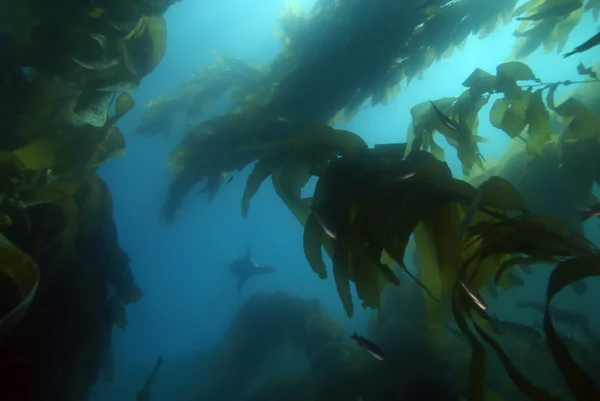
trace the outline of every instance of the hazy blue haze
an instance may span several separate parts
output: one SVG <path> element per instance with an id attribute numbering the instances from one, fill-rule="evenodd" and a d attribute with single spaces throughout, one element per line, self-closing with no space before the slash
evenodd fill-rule
<path id="1" fill-rule="evenodd" d="M 302 248 L 302 228 L 276 196 L 268 179 L 254 199 L 247 219 L 241 218 L 240 201 L 249 167 L 235 177 L 231 184 L 224 186 L 210 205 L 202 195 L 187 199 L 174 224 L 167 226 L 159 218 L 160 207 L 165 197 L 169 179 L 168 154 L 184 133 L 183 122 L 170 138 L 144 138 L 133 134 L 145 102 L 159 95 L 170 95 L 198 66 L 212 63 L 211 49 L 234 54 L 254 63 L 268 64 L 281 47 L 273 31 L 278 28 L 277 17 L 285 8 L 285 0 L 185 0 L 169 8 L 165 16 L 168 24 L 168 45 L 166 55 L 157 69 L 144 80 L 135 95 L 136 108 L 119 123 L 127 141 L 127 155 L 106 165 L 99 171 L 111 188 L 114 201 L 114 216 L 118 226 L 120 245 L 130 254 L 134 274 L 145 295 L 140 304 L 127 306 L 129 322 L 126 331 L 114 330 L 116 380 L 111 384 L 100 383 L 95 399 L 133 399 L 158 356 L 162 355 L 168 367 L 220 342 L 242 299 L 263 291 L 288 291 L 301 296 L 318 298 L 330 314 L 343 320 L 348 330 L 362 329 L 371 313 L 362 310 L 358 301 L 354 320 L 346 319 L 332 279 L 320 280 L 307 265 Z M 411 106 L 423 101 L 460 94 L 464 88 L 460 85 L 477 66 L 493 73 L 496 66 L 508 58 L 515 39 L 512 35 L 519 23 L 511 23 L 482 41 L 471 36 L 463 51 L 456 51 L 448 61 L 436 63 L 424 73 L 424 79 L 403 86 L 400 95 L 386 107 L 366 107 L 344 128 L 360 134 L 369 144 L 405 141 Z M 567 59 L 538 50 L 526 61 L 544 82 L 575 78 L 575 67 L 579 61 L 591 65 L 599 60 L 595 50 Z M 278 267 L 278 273 L 249 281 L 238 300 L 234 278 L 223 268 L 232 258 L 242 255 L 251 241 L 256 261 Z M 492 127 L 487 120 L 490 104 L 481 113 L 480 134 L 491 140 L 480 148 L 486 157 L 500 157 L 508 140 L 504 133 Z M 572 33 L 565 49 L 570 49 L 586 40 L 597 31 L 589 16 Z M 455 174 L 461 175 L 455 152 L 445 145 L 447 159 Z M 164 398 L 158 395 L 152 400 L 177 399 L 177 389 L 173 387 L 171 396 Z M 210 116 L 223 113 L 227 108 L 224 103 L 217 106 Z M 312 0 L 299 1 L 305 11 L 311 7 Z"/>

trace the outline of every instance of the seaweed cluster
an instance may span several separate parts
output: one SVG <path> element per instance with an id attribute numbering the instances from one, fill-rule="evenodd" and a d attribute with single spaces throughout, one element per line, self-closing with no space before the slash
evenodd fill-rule
<path id="1" fill-rule="evenodd" d="M 172 154 L 173 182 L 163 211 L 168 220 L 172 219 L 185 192 L 180 184 L 185 174 L 188 188 L 209 177 L 201 174 L 192 174 L 201 154 L 211 153 L 211 141 L 197 140 L 204 135 L 228 137 L 232 148 L 238 145 L 229 131 L 243 119 L 245 133 L 238 138 L 239 144 L 263 141 L 264 120 L 281 121 L 297 126 L 295 136 L 305 135 L 304 125 L 332 124 L 337 121 L 347 122 L 367 103 L 374 105 L 384 104 L 398 94 L 402 83 L 417 78 L 436 61 L 450 57 L 454 50 L 461 47 L 473 32 L 484 38 L 496 29 L 501 22 L 508 23 L 514 16 L 523 15 L 523 24 L 530 28 L 514 45 L 517 57 L 524 57 L 544 43 L 546 52 L 562 51 L 569 34 L 584 12 L 598 13 L 600 6 L 596 1 L 562 0 L 530 1 L 515 10 L 516 0 L 503 0 L 489 4 L 478 1 L 427 2 L 413 1 L 399 3 L 389 0 L 383 2 L 322 0 L 317 2 L 309 13 L 304 13 L 296 3 L 287 2 L 287 11 L 280 16 L 281 32 L 277 32 L 284 46 L 268 69 L 250 64 L 236 57 L 215 53 L 216 59 L 213 65 L 201 69 L 173 99 L 162 97 L 150 103 L 151 111 L 138 127 L 141 133 L 167 133 L 172 125 L 173 112 L 181 109 L 196 116 L 225 93 L 231 93 L 232 111 L 226 115 L 192 126 Z M 418 130 L 429 130 L 434 124 L 457 148 L 466 173 L 482 162 L 476 144 L 486 139 L 476 134 L 477 114 L 491 94 L 503 94 L 503 98 L 495 103 L 492 121 L 511 136 L 520 136 L 519 128 L 534 118 L 541 119 L 529 131 L 534 134 L 529 148 L 536 153 L 549 136 L 549 128 L 541 125 L 545 120 L 541 92 L 548 88 L 538 86 L 535 91 L 519 88 L 515 81 L 536 78 L 523 63 L 507 63 L 500 66 L 495 77 L 477 69 L 465 83 L 471 90 L 464 93 L 451 112 L 460 117 L 461 135 L 451 134 L 434 118 Z M 429 106 L 419 105 L 413 110 L 413 120 L 429 119 Z M 245 158 L 234 165 L 218 167 L 239 169 L 257 159 Z M 456 98 L 442 99 L 439 107 L 444 111 Z M 428 141 L 423 146 L 439 154 L 441 149 Z M 182 150 L 199 157 L 182 158 Z M 290 134 L 287 128 L 282 136 Z"/>
<path id="2" fill-rule="evenodd" d="M 133 277 L 128 256 L 119 246 L 113 215 L 111 194 L 106 184 L 95 172 L 101 164 L 124 153 L 125 140 L 116 123 L 135 106 L 130 94 L 161 60 L 166 47 L 166 26 L 162 15 L 173 0 L 96 1 L 92 2 L 43 2 L 26 0 L 22 2 L 6 2 L 0 8 L 2 65 L 0 69 L 1 128 L 0 143 L 0 370 L 4 396 L 22 400 L 82 400 L 103 369 L 107 379 L 112 375 L 111 335 L 113 326 L 124 329 L 127 324 L 125 305 L 138 300 L 143 296 Z"/>
<path id="3" fill-rule="evenodd" d="M 415 372 L 411 375 L 406 374 L 400 381 L 396 370 L 389 370 L 390 365 L 385 367 L 365 353 L 345 335 L 341 324 L 327 315 L 317 301 L 300 299 L 290 295 L 277 292 L 252 297 L 244 302 L 234 319 L 223 343 L 216 347 L 208 387 L 199 390 L 197 397 L 224 401 L 236 399 L 248 392 L 250 385 L 256 377 L 267 357 L 277 352 L 280 346 L 288 344 L 294 346 L 307 356 L 310 368 L 305 374 L 276 377 L 264 383 L 249 395 L 250 400 L 272 400 L 293 399 L 298 401 L 364 398 L 378 400 L 394 394 L 399 386 L 405 386 L 408 393 L 416 390 L 414 380 L 424 371 Z M 390 354 L 386 363 L 398 365 L 394 368 L 406 367 L 401 362 L 409 353 L 405 351 L 403 356 Z M 442 392 L 443 375 L 430 368 L 428 372 L 430 383 L 438 383 Z M 424 364 L 435 359 L 423 353 L 417 353 Z M 404 293 L 403 299 L 418 301 L 418 294 Z M 446 397 L 453 394 L 452 385 L 445 382 Z M 418 390 L 423 391 L 430 385 L 422 385 Z M 227 385 L 233 382 L 235 386 Z"/>
<path id="4" fill-rule="evenodd" d="M 555 163 L 561 174 L 580 183 L 576 200 L 591 196 L 591 184 L 600 177 L 598 145 L 600 126 L 598 111 L 571 96 L 556 106 L 554 96 L 559 86 L 598 84 L 598 71 L 579 65 L 583 81 L 542 82 L 525 63 L 514 61 L 498 65 L 495 76 L 477 68 L 462 85 L 467 88 L 459 97 L 439 99 L 413 106 L 407 144 L 386 144 L 369 148 L 357 135 L 327 126 L 338 118 L 350 119 L 366 100 L 383 105 L 390 94 L 397 93 L 399 82 L 417 77 L 437 59 L 445 57 L 474 31 L 484 35 L 494 30 L 499 21 L 518 15 L 530 29 L 520 34 L 515 49 L 516 57 L 525 57 L 543 43 L 546 51 L 562 50 L 566 38 L 585 10 L 597 14 L 600 3 L 569 0 L 531 1 L 514 11 L 515 2 L 476 3 L 465 0 L 424 7 L 399 2 L 319 1 L 309 15 L 303 15 L 293 3 L 281 18 L 284 47 L 251 97 L 239 80 L 230 84 L 247 96 L 233 99 L 234 111 L 192 127 L 172 154 L 174 177 L 162 214 L 171 221 L 184 197 L 197 182 L 207 180 L 206 190 L 212 198 L 226 174 L 256 161 L 242 198 L 242 216 L 248 215 L 250 199 L 269 175 L 277 193 L 304 228 L 304 250 L 310 266 L 321 279 L 328 275 L 321 249 L 329 253 L 337 291 L 348 317 L 354 310 L 350 286 L 352 281 L 364 307 L 381 308 L 381 293 L 388 284 L 399 286 L 403 273 L 423 290 L 425 314 L 431 330 L 430 342 L 439 343 L 436 327 L 443 327 L 447 309 L 471 352 L 465 392 L 469 401 L 487 400 L 485 366 L 487 346 L 496 354 L 512 386 L 527 397 L 542 400 L 557 399 L 554 393 L 528 379 L 507 355 L 500 334 L 534 335 L 518 325 L 489 315 L 474 302 L 471 291 L 498 295 L 496 287 L 506 289 L 524 284 L 520 274 L 531 265 L 552 269 L 544 310 L 543 333 L 536 344 L 545 341 L 550 353 L 541 357 L 554 362 L 575 400 L 600 398 L 589 364 L 572 356 L 553 326 L 551 300 L 564 288 L 598 274 L 599 250 L 593 243 L 555 217 L 528 209 L 517 182 L 499 177 L 500 169 L 490 170 L 477 145 L 486 139 L 478 134 L 480 109 L 491 100 L 490 123 L 524 145 L 524 152 L 531 161 L 543 160 L 546 166 Z M 453 177 L 434 138 L 438 132 L 456 149 L 468 182 Z M 404 264 L 405 255 L 411 236 L 415 238 L 420 268 L 416 276 Z M 311 176 L 318 179 L 313 197 L 301 198 L 301 190 Z M 503 383 L 494 397 L 513 391 Z"/>
<path id="5" fill-rule="evenodd" d="M 206 122 L 207 133 L 201 136 L 205 155 L 217 153 L 211 145 L 221 137 L 241 135 L 225 153 L 240 157 L 238 164 L 231 156 L 213 162 L 219 172 L 227 171 L 226 162 L 241 167 L 244 160 L 258 160 L 248 180 L 242 201 L 242 214 L 248 214 L 248 202 L 260 183 L 270 175 L 277 193 L 304 227 L 304 251 L 311 267 L 322 279 L 328 275 L 322 256 L 322 248 L 330 255 L 337 291 L 348 316 L 354 313 L 349 282 L 354 283 L 363 307 L 381 308 L 381 292 L 389 282 L 398 287 L 401 278 L 394 269 L 396 265 L 423 290 L 427 319 L 431 327 L 443 326 L 445 318 L 444 309 L 449 307 L 460 335 L 465 337 L 471 350 L 465 393 L 469 401 L 486 400 L 486 345 L 497 355 L 511 382 L 523 395 L 542 400 L 557 399 L 555 394 L 529 380 L 507 355 L 500 334 L 525 335 L 527 329 L 489 315 L 476 304 L 464 288 L 477 292 L 497 293 L 496 286 L 506 289 L 524 284 L 516 267 L 540 266 L 552 269 L 544 310 L 543 331 L 550 354 L 541 358 L 554 361 L 570 392 L 578 400 L 587 400 L 590 395 L 600 396 L 594 377 L 586 369 L 595 366 L 572 356 L 553 326 L 551 300 L 564 288 L 598 274 L 600 251 L 594 244 L 553 217 L 527 210 L 521 193 L 509 181 L 485 171 L 485 165 L 477 146 L 478 113 L 492 96 L 496 97 L 489 117 L 494 125 L 525 145 L 525 152 L 534 160 L 550 150 L 558 154 L 557 161 L 568 169 L 575 164 L 584 165 L 593 180 L 598 178 L 597 154 L 589 153 L 588 162 L 575 154 L 577 147 L 598 143 L 599 122 L 597 113 L 572 97 L 554 105 L 555 88 L 574 82 L 543 83 L 524 63 L 510 62 L 498 66 L 495 76 L 478 69 L 464 82 L 466 90 L 460 97 L 435 101 L 433 106 L 417 105 L 414 109 L 408 144 L 387 144 L 370 148 L 354 134 L 320 125 L 303 125 L 281 118 L 266 120 L 279 127 L 277 139 L 260 137 L 269 133 L 268 124 L 254 132 L 251 124 L 239 125 L 240 129 L 214 131 L 215 122 L 233 121 L 232 115 Z M 454 178 L 433 140 L 434 132 L 439 132 L 456 148 L 465 173 L 470 173 L 477 167 L 484 172 L 476 187 L 466 181 Z M 420 268 L 418 277 L 412 274 L 403 261 L 411 235 L 415 238 Z M 312 198 L 301 198 L 300 191 L 311 175 L 319 178 Z M 596 71 L 579 66 L 588 77 L 584 84 L 597 84 Z M 496 383 L 496 396 L 513 391 L 504 383 Z M 193 158 L 200 165 L 217 159 Z M 432 330 L 431 342 L 439 342 L 436 330 Z M 234 118 L 245 118 L 248 114 L 238 113 Z M 184 151 L 193 153 L 193 146 L 186 146 Z M 209 171 L 208 165 L 193 172 Z M 186 183 L 190 189 L 195 180 Z M 345 379 L 354 382 L 354 375 Z"/>

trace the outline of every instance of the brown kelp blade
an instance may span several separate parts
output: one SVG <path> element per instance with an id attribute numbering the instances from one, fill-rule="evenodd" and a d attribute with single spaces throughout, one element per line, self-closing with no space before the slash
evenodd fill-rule
<path id="1" fill-rule="evenodd" d="M 518 266 L 523 265 L 529 265 L 539 263 L 543 263 L 543 262 L 532 257 L 514 257 L 503 262 L 499 269 L 497 271 L 494 278 L 494 282 L 497 286 L 502 276 L 509 268 Z"/>
<path id="2" fill-rule="evenodd" d="M 326 266 L 323 260 L 322 249 L 322 240 L 324 232 L 318 221 L 315 213 L 311 212 L 307 220 L 304 230 L 303 240 L 304 252 L 308 262 L 313 271 L 318 274 L 320 278 L 325 279 L 327 276 Z"/>
<path id="3" fill-rule="evenodd" d="M 540 401 L 558 401 L 544 390 L 536 385 L 525 377 L 514 365 L 502 348 L 495 339 L 484 330 L 474 321 L 473 322 L 474 328 L 479 335 L 496 353 L 505 369 L 507 374 L 515 386 L 524 394 L 533 400 Z"/>
<path id="4" fill-rule="evenodd" d="M 549 349 L 569 389 L 577 401 L 600 401 L 600 392 L 594 381 L 580 365 L 571 356 L 567 347 L 558 336 L 553 325 L 550 310 L 550 304 L 554 296 L 572 283 L 589 277 L 600 276 L 600 255 L 591 255 L 571 259 L 557 266 L 551 274 L 547 287 L 547 297 L 543 324 Z"/>
<path id="5" fill-rule="evenodd" d="M 0 316 L 0 340 L 9 334 L 9 333 L 21 320 L 27 312 L 36 294 L 40 279 L 40 273 L 36 262 L 27 254 L 16 247 L 0 233 L 0 284 L 2 287 L 0 291 L 3 291 L 3 301 L 11 300 L 11 302 L 3 304 Z M 7 294 L 11 295 L 15 294 L 9 298 Z"/>
<path id="6" fill-rule="evenodd" d="M 484 401 L 485 381 L 485 349 L 483 345 L 471 331 L 465 319 L 462 314 L 458 303 L 467 296 L 460 289 L 457 281 L 454 291 L 452 306 L 453 313 L 455 321 L 461 332 L 465 335 L 471 346 L 472 350 L 471 359 L 469 367 L 467 397 L 467 401 Z"/>

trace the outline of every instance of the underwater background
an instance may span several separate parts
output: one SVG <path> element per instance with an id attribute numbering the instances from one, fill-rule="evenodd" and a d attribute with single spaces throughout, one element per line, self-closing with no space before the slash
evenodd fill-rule
<path id="1" fill-rule="evenodd" d="M 433 319 L 423 303 L 424 292 L 407 276 L 398 270 L 399 286 L 387 285 L 382 294 L 382 306 L 387 298 L 391 308 L 367 309 L 351 284 L 354 309 L 350 319 L 337 291 L 330 259 L 324 254 L 329 276 L 321 280 L 305 258 L 304 230 L 268 180 L 261 185 L 245 218 L 240 212 L 240 201 L 254 162 L 226 173 L 210 199 L 202 192 L 202 180 L 183 199 L 175 217 L 168 221 L 161 215 L 172 180 L 172 153 L 192 126 L 228 114 L 236 102 L 222 95 L 194 117 L 173 111 L 167 132 L 157 135 L 143 132 L 154 98 L 175 96 L 197 75 L 200 67 L 212 64 L 224 53 L 254 65 L 269 66 L 285 46 L 278 37 L 283 13 L 300 8 L 307 14 L 315 4 L 314 0 L 205 1 L 185 0 L 171 4 L 163 15 L 167 28 L 166 49 L 161 60 L 130 94 L 136 106 L 115 123 L 126 140 L 126 153 L 101 165 L 96 171 L 109 187 L 119 246 L 127 253 L 135 283 L 144 294 L 139 301 L 125 304 L 126 326 L 112 328 L 112 372 L 109 379 L 101 374 L 85 393 L 88 401 L 150 399 L 139 395 L 158 358 L 165 360 L 152 383 L 151 400 L 160 400 L 326 399 L 302 394 L 303 380 L 293 378 L 312 372 L 326 381 L 344 370 L 330 361 L 336 356 L 324 356 L 323 370 L 316 373 L 315 358 L 307 358 L 308 340 L 297 340 L 293 332 L 281 334 L 282 342 L 268 345 L 283 320 L 295 321 L 292 314 L 316 314 L 336 331 L 335 339 L 349 342 L 350 353 L 375 364 L 349 337 L 354 331 L 372 340 L 391 356 L 367 373 L 356 367 L 372 391 L 371 395 L 350 391 L 329 400 L 476 400 L 466 384 L 470 351 L 468 345 L 446 347 L 442 362 L 436 361 L 436 348 L 424 340 Z M 465 89 L 463 83 L 478 68 L 494 75 L 499 64 L 515 59 L 515 32 L 522 29 L 522 21 L 507 19 L 481 39 L 475 31 L 446 58 L 435 61 L 409 82 L 401 81 L 399 94 L 383 103 L 371 106 L 368 99 L 349 121 L 331 120 L 331 127 L 356 133 L 369 145 L 411 142 L 406 130 L 412 122 L 411 109 L 417 104 L 460 95 Z M 543 43 L 525 57 L 519 57 L 543 83 L 589 80 L 577 70 L 580 63 L 599 72 L 600 46 L 564 59 L 561 54 L 578 46 L 597 33 L 599 2 L 588 0 L 590 4 L 562 40 L 559 51 L 545 51 Z M 537 310 L 517 307 L 526 302 L 544 303 L 551 268 L 534 269 L 503 289 L 495 299 L 485 294 L 492 316 L 531 327 L 543 317 Z M 589 319 L 589 328 L 597 337 L 583 351 L 597 355 L 589 372 L 597 388 L 600 369 L 600 336 L 598 279 L 591 277 L 582 291 L 564 291 L 553 303 Z M 510 146 L 521 146 L 488 120 L 492 101 L 480 108 L 478 134 L 488 140 L 477 145 L 486 163 L 500 160 Z M 550 390 L 553 380 L 541 373 L 540 365 L 553 365 L 552 358 L 525 357 L 526 349 L 504 344 L 525 376 L 532 375 L 558 399 L 596 400 L 592 394 L 571 396 L 563 383 Z M 262 361 L 257 366 L 232 368 L 246 378 L 215 379 L 219 358 L 225 358 L 222 347 L 231 347 L 232 336 L 242 336 L 240 354 Z M 512 387 L 494 353 L 489 351 L 489 375 L 496 378 L 483 399 L 493 401 L 505 399 L 547 399 L 524 396 Z M 248 255 L 256 264 L 276 267 L 274 273 L 250 278 L 238 293 L 230 264 Z M 455 178 L 465 178 L 463 163 L 457 155 L 456 148 L 437 133 L 436 139 Z M 534 189 L 526 199 L 551 205 L 570 195 L 557 189 Z M 596 216 L 582 222 L 565 221 L 568 226 L 583 224 L 583 232 L 592 243 L 600 244 L 600 223 Z M 279 392 L 249 395 L 273 378 L 290 377 Z M 448 1 L 414 0 L 405 5 L 433 14 Z M 590 74 L 591 111 L 600 120 L 599 82 Z M 413 250 L 406 253 L 408 271 L 420 276 Z M 564 99 L 577 85 L 557 85 L 555 99 Z M 313 196 L 317 179 L 313 176 L 302 189 L 303 198 Z M 310 40 L 337 43 L 343 40 L 318 33 Z M 255 349 L 269 349 L 267 359 L 254 355 Z M 304 330 L 303 323 L 290 323 L 286 330 Z M 585 205 L 574 203 L 572 214 L 593 204 L 586 201 Z M 427 393 L 434 387 L 453 389 L 445 393 Z M 480 7 L 492 7 L 493 0 L 478 0 Z M 319 97 L 331 91 L 324 79 Z M 449 368 L 445 365 L 454 357 L 463 361 Z M 354 66 L 340 63 L 340 74 Z M 385 7 L 390 1 L 372 1 L 378 7 Z M 7 401 L 27 398 L 6 396 Z M 560 5 L 568 1 L 545 0 Z M 596 183 L 592 193 L 600 196 Z M 403 10 L 395 5 L 390 12 Z"/>

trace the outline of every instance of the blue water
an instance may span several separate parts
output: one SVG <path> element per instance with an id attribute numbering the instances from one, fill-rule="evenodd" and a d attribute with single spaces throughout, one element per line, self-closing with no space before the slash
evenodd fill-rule
<path id="1" fill-rule="evenodd" d="M 277 17 L 285 8 L 285 0 L 223 0 L 215 1 L 185 0 L 170 8 L 165 15 L 168 26 L 168 45 L 166 55 L 156 70 L 144 80 L 134 95 L 137 106 L 118 123 L 127 140 L 127 155 L 103 166 L 99 172 L 111 188 L 120 243 L 132 259 L 132 270 L 145 295 L 141 302 L 127 306 L 129 324 L 125 331 L 114 328 L 115 380 L 111 383 L 99 382 L 91 395 L 92 400 L 133 400 L 160 354 L 166 361 L 152 401 L 178 399 L 182 381 L 195 378 L 194 370 L 183 368 L 201 354 L 221 341 L 240 303 L 246 298 L 261 292 L 286 291 L 303 297 L 318 298 L 328 313 L 342 321 L 348 331 L 363 329 L 372 312 L 358 308 L 352 321 L 346 318 L 332 279 L 320 280 L 307 264 L 302 250 L 302 228 L 275 194 L 268 179 L 252 202 L 248 219 L 244 219 L 240 212 L 240 200 L 250 167 L 235 176 L 232 183 L 223 187 L 210 204 L 202 196 L 188 197 L 172 226 L 160 220 L 160 210 L 169 182 L 168 160 L 170 151 L 184 134 L 185 124 L 183 120 L 169 138 L 149 138 L 136 136 L 134 132 L 146 102 L 158 96 L 172 94 L 180 84 L 189 79 L 194 68 L 212 63 L 211 49 L 236 55 L 253 63 L 268 65 L 281 47 L 273 31 L 278 28 Z M 436 63 L 424 73 L 424 80 L 414 80 L 407 88 L 404 83 L 399 96 L 384 107 L 365 107 L 344 129 L 359 133 L 369 144 L 405 141 L 411 106 L 420 102 L 447 96 L 458 96 L 464 89 L 461 84 L 477 66 L 494 74 L 496 65 L 507 60 L 515 40 L 512 35 L 519 23 L 510 23 L 483 40 L 471 36 L 462 51 L 456 51 L 448 61 Z M 579 61 L 591 66 L 599 59 L 594 50 L 566 59 L 539 49 L 525 61 L 544 82 L 576 78 L 575 68 Z M 278 273 L 251 280 L 246 284 L 240 299 L 236 294 L 235 280 L 223 267 L 234 258 L 242 256 L 251 242 L 256 262 L 278 266 Z M 486 158 L 500 158 L 508 141 L 507 135 L 491 126 L 486 119 L 491 103 L 480 112 L 480 134 L 491 140 L 479 147 Z M 570 49 L 586 40 L 597 31 L 590 15 L 571 32 L 565 49 Z M 447 160 L 456 175 L 460 177 L 460 166 L 453 150 L 441 139 L 437 141 L 445 147 Z M 205 118 L 225 113 L 227 105 L 222 102 L 209 111 Z M 300 4 L 306 12 L 311 8 L 312 0 L 301 0 Z"/>

